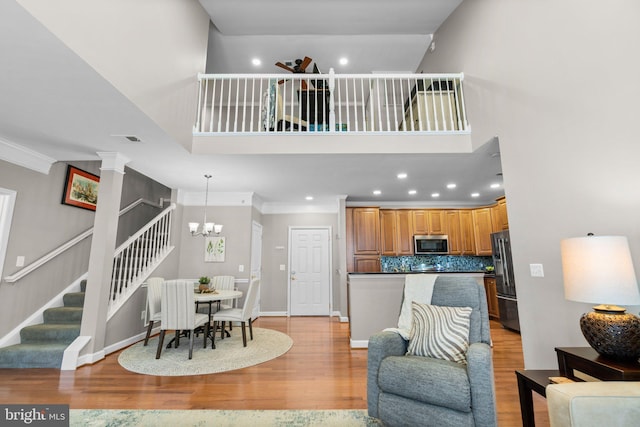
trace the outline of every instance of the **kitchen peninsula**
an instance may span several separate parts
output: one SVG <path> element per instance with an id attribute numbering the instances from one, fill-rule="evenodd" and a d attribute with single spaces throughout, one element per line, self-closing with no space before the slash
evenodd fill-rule
<path id="1" fill-rule="evenodd" d="M 472 277 L 476 279 L 478 283 L 483 284 L 485 275 L 484 271 L 435 271 L 427 273 L 412 272 L 400 273 L 349 273 L 348 278 L 348 290 L 350 333 L 350 347 L 355 348 L 367 348 L 369 337 L 375 333 L 387 328 L 397 327 L 402 302 L 405 279 L 406 274 L 441 274 Z"/>

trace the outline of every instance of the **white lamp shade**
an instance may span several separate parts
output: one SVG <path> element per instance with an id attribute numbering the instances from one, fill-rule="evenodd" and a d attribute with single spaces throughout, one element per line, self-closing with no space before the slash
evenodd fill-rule
<path id="1" fill-rule="evenodd" d="M 565 298 L 573 301 L 600 304 L 640 305 L 640 295 L 632 261 L 627 238 L 623 236 L 587 236 L 583 237 L 565 239 L 561 241 L 561 252 L 564 281 Z"/>
<path id="2" fill-rule="evenodd" d="M 189 230 L 191 233 L 196 233 L 198 229 L 199 223 L 195 222 L 188 222 Z"/>
<path id="3" fill-rule="evenodd" d="M 205 234 L 209 234 L 213 231 L 214 225 L 214 223 L 210 222 L 208 222 L 204 224 L 204 232 Z"/>
<path id="4" fill-rule="evenodd" d="M 217 234 L 221 232 L 223 227 L 223 225 L 221 224 L 215 224 L 214 229 L 215 233 Z"/>

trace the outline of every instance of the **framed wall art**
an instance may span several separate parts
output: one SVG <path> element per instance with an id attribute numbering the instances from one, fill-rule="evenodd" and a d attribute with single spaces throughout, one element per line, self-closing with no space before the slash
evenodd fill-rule
<path id="1" fill-rule="evenodd" d="M 61 203 L 81 208 L 95 211 L 97 204 L 99 182 L 100 178 L 98 176 L 82 170 L 68 164 L 64 191 Z"/>
<path id="2" fill-rule="evenodd" d="M 205 262 L 225 262 L 225 237 L 205 237 Z"/>

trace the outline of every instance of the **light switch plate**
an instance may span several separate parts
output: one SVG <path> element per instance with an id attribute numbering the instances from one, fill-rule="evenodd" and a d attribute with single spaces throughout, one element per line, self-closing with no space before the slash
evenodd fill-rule
<path id="1" fill-rule="evenodd" d="M 278 267 L 280 267 L 280 271 L 285 271 L 286 267 L 284 264 L 282 264 Z"/>
<path id="2" fill-rule="evenodd" d="M 25 257 L 23 256 L 18 256 L 16 262 L 16 267 L 23 267 L 25 263 Z"/>
<path id="3" fill-rule="evenodd" d="M 542 264 L 530 264 L 530 271 L 531 277 L 544 277 L 544 273 L 543 266 Z"/>
<path id="4" fill-rule="evenodd" d="M 240 272 L 244 272 L 244 265 L 239 265 L 238 270 Z"/>

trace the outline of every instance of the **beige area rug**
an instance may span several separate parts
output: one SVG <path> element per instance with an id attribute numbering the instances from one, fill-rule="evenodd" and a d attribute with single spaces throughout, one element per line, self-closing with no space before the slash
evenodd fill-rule
<path id="1" fill-rule="evenodd" d="M 366 410 L 215 410 L 75 410 L 71 409 L 69 417 L 70 426 L 97 427 L 114 427 L 125 426 L 148 427 L 181 426 L 252 427 L 300 426 L 333 427 L 382 426 L 383 424 L 377 419 L 368 417 Z"/>
<path id="2" fill-rule="evenodd" d="M 158 336 L 151 338 L 145 348 L 142 341 L 124 350 L 118 357 L 119 364 L 124 368 L 130 371 L 142 374 L 160 376 L 182 376 L 218 373 L 242 368 L 262 363 L 285 354 L 293 346 L 293 341 L 288 335 L 274 330 L 253 327 L 254 340 L 250 340 L 249 332 L 247 327 L 247 347 L 243 347 L 241 327 L 234 326 L 231 336 L 221 340 L 218 332 L 216 339 L 216 349 L 211 349 L 211 341 L 207 341 L 207 348 L 203 348 L 203 339 L 202 334 L 194 339 L 193 359 L 188 360 L 188 351 L 189 345 L 188 338 L 181 338 L 179 348 L 166 348 L 166 344 L 175 335 L 171 332 L 166 335 L 160 359 L 155 359 L 158 341 Z"/>

